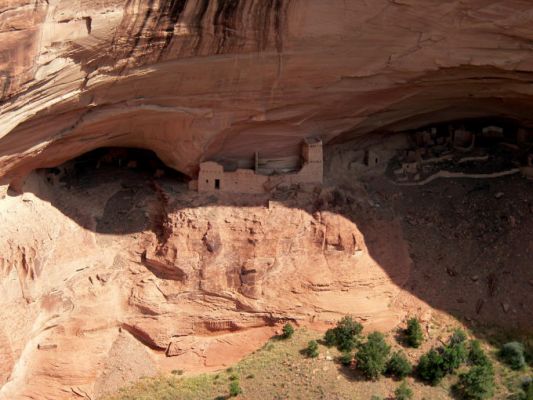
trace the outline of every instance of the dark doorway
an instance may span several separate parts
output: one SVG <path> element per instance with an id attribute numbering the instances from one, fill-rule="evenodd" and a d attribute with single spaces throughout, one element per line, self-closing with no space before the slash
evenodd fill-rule
<path id="1" fill-rule="evenodd" d="M 215 189 L 219 190 L 220 188 L 220 179 L 215 179 Z"/>
<path id="2" fill-rule="evenodd" d="M 85 153 L 65 163 L 57 168 L 50 169 L 49 171 L 55 173 L 59 173 L 60 169 L 64 171 L 63 178 L 66 182 L 67 186 L 80 184 L 102 183 L 103 180 L 109 180 L 126 179 L 131 180 L 151 178 L 159 179 L 164 178 L 179 182 L 188 182 L 187 177 L 181 173 L 165 165 L 157 156 L 153 151 L 139 148 L 113 147 L 103 147 Z"/>

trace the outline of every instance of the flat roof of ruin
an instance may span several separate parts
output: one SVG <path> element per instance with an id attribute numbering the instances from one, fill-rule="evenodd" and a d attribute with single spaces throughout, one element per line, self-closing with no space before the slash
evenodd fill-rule
<path id="1" fill-rule="evenodd" d="M 305 138 L 304 141 L 307 144 L 320 144 L 321 142 L 321 140 L 317 138 Z"/>

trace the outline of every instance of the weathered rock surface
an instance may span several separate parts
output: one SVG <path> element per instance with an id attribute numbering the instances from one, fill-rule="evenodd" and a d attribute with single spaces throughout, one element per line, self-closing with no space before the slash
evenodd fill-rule
<path id="1" fill-rule="evenodd" d="M 299 192 L 297 198 L 277 202 L 260 195 L 237 201 L 231 196 L 208 199 L 187 191 L 184 184 L 169 183 L 158 186 L 169 198 L 165 218 L 159 219 L 161 195 L 146 189 L 124 189 L 124 181 L 115 173 L 99 184 L 64 187 L 45 183 L 44 174 L 33 175 L 22 196 L 7 197 L 0 201 L 0 224 L 5 241 L 0 242 L 0 352 L 3 356 L 0 372 L 0 399 L 61 399 L 87 395 L 94 398 L 113 390 L 138 377 L 176 369 L 196 371 L 227 366 L 258 347 L 287 319 L 301 325 L 327 326 L 346 314 L 354 314 L 369 327 L 388 329 L 396 325 L 405 313 L 394 304 L 411 268 L 411 263 L 398 221 L 383 221 L 368 215 L 364 237 L 354 220 L 357 213 L 365 213 L 359 200 L 346 193 L 339 205 L 345 213 L 312 208 L 321 199 L 322 205 L 334 196 L 320 195 L 313 191 Z M 393 270 L 384 270 L 367 250 L 368 241 L 380 249 L 379 260 L 395 266 Z M 127 224 L 140 222 L 134 227 Z"/>
<path id="2" fill-rule="evenodd" d="M 32 176 L 23 187 L 23 178 L 36 168 L 54 166 L 102 145 L 153 149 L 168 166 L 193 176 L 201 159 L 250 157 L 256 149 L 268 156 L 293 155 L 304 136 L 319 136 L 327 143 L 339 143 L 380 130 L 395 131 L 443 120 L 494 115 L 520 119 L 524 126 L 531 125 L 533 6 L 530 1 L 350 0 L 79 0 L 0 0 L 0 376 L 0 399 L 95 398 L 138 376 L 176 369 L 196 370 L 222 367 L 255 348 L 274 332 L 277 323 L 290 319 L 302 324 L 325 324 L 351 312 L 370 326 L 391 327 L 404 315 L 396 301 L 412 265 L 399 221 L 378 219 L 353 197 L 340 196 L 341 206 L 311 207 L 317 202 L 337 202 L 336 193 L 297 192 L 293 205 L 257 197 L 245 204 L 229 198 L 207 200 L 172 192 L 166 205 L 142 183 L 135 187 L 121 186 L 115 176 L 97 185 L 61 191 Z M 20 196 L 3 198 L 9 184 L 26 192 Z M 364 219 L 350 217 L 367 211 Z M 415 298 L 411 310 L 421 307 Z"/>
<path id="3" fill-rule="evenodd" d="M 368 2 L 356 0 L 174 0 L 82 1 L 51 0 L 4 0 L 0 5 L 0 173 L 4 185 L 40 166 L 52 166 L 96 147 L 116 145 L 153 149 L 168 165 L 188 174 L 194 174 L 200 160 L 213 157 L 250 157 L 256 149 L 271 155 L 296 152 L 301 137 L 318 135 L 326 141 L 354 138 L 377 129 L 394 130 L 439 120 L 488 115 L 506 115 L 530 124 L 532 54 L 530 47 L 533 4 L 522 0 L 489 1 L 383 0 Z"/>

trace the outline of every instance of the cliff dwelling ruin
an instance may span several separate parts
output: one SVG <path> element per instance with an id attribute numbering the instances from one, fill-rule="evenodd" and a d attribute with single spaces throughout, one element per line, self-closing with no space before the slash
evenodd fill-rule
<path id="1" fill-rule="evenodd" d="M 300 156 L 280 158 L 260 158 L 259 152 L 255 152 L 253 169 L 238 168 L 238 163 L 225 164 L 209 161 L 201 163 L 197 180 L 191 182 L 191 188 L 196 189 L 200 192 L 215 192 L 246 193 L 250 194 L 270 192 L 278 187 L 286 187 L 299 184 L 312 183 L 319 184 L 323 183 L 323 153 L 321 140 L 307 137 L 302 143 Z"/>
<path id="2" fill-rule="evenodd" d="M 528 179 L 533 179 L 531 159 L 533 154 L 533 134 L 531 129 L 521 127 L 510 121 L 500 121 L 500 123 L 488 124 L 489 119 L 475 119 L 442 124 L 408 133 L 411 147 L 400 152 L 391 165 L 390 173 L 396 183 L 406 185 L 423 185 L 439 178 L 456 178 L 487 179 L 519 174 Z"/>

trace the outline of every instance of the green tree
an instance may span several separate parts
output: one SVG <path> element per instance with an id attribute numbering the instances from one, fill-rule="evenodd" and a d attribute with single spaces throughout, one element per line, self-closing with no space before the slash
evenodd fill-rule
<path id="1" fill-rule="evenodd" d="M 465 342 L 457 342 L 452 340 L 448 346 L 446 346 L 442 349 L 441 356 L 443 360 L 443 367 L 444 371 L 448 373 L 452 373 L 456 370 L 466 361 L 468 354 Z"/>
<path id="2" fill-rule="evenodd" d="M 407 323 L 407 328 L 405 331 L 406 342 L 410 347 L 417 348 L 421 345 L 424 339 L 422 328 L 417 318 L 410 318 Z"/>
<path id="3" fill-rule="evenodd" d="M 399 387 L 394 392 L 396 400 L 408 400 L 412 398 L 413 396 L 413 392 L 411 388 L 408 385 L 406 381 L 403 381 Z"/>
<path id="4" fill-rule="evenodd" d="M 282 332 L 282 338 L 284 339 L 288 339 L 292 337 L 294 333 L 294 329 L 292 325 L 290 323 L 286 323 L 283 327 Z"/>
<path id="5" fill-rule="evenodd" d="M 319 354 L 318 349 L 318 343 L 314 340 L 312 340 L 308 342 L 308 345 L 305 351 L 308 357 L 314 358 L 318 357 Z"/>
<path id="6" fill-rule="evenodd" d="M 242 388 L 241 388 L 238 380 L 233 380 L 235 381 L 231 381 L 229 385 L 229 391 L 230 397 L 235 397 L 242 393 Z"/>
<path id="7" fill-rule="evenodd" d="M 482 366 L 490 364 L 490 360 L 481 347 L 481 343 L 477 340 L 471 340 L 470 343 L 468 355 L 468 361 L 470 365 L 475 365 Z"/>
<path id="8" fill-rule="evenodd" d="M 459 375 L 459 380 L 454 389 L 455 389 L 462 399 L 469 400 L 481 400 L 491 398 L 493 395 L 495 386 L 493 368 L 486 366 L 479 366 L 475 365 L 467 372 Z"/>
<path id="9" fill-rule="evenodd" d="M 403 352 L 398 351 L 393 354 L 389 360 L 387 364 L 386 372 L 390 375 L 394 376 L 400 379 L 402 379 L 412 373 L 413 368 L 411 364 Z"/>
<path id="10" fill-rule="evenodd" d="M 420 378 L 424 381 L 428 382 L 432 385 L 437 385 L 443 378 L 446 374 L 444 367 L 444 361 L 442 356 L 436 349 L 432 348 L 432 349 L 421 357 L 418 364 L 417 369 L 417 373 Z"/>
<path id="11" fill-rule="evenodd" d="M 378 332 L 374 332 L 369 334 L 366 342 L 361 345 L 356 356 L 358 367 L 368 379 L 375 380 L 385 371 L 387 364 L 387 359 L 390 352 L 390 346 L 387 345 L 385 341 L 384 335 Z"/>
<path id="12" fill-rule="evenodd" d="M 352 351 L 359 343 L 359 336 L 363 328 L 361 324 L 353 320 L 353 318 L 349 316 L 345 316 L 338 322 L 336 327 L 328 330 L 325 334 L 324 341 L 327 346 L 335 346 L 342 352 Z"/>
<path id="13" fill-rule="evenodd" d="M 510 342 L 503 345 L 499 353 L 500 359 L 504 362 L 514 370 L 519 370 L 523 369 L 526 365 L 525 357 L 524 352 L 524 347 L 521 343 L 517 342 Z"/>

